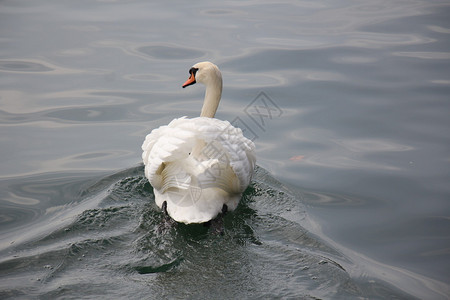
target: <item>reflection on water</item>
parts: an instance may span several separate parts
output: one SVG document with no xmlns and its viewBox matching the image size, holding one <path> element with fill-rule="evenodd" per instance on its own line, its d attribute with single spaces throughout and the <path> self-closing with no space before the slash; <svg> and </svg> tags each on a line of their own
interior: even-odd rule
<svg viewBox="0 0 450 300">
<path fill-rule="evenodd" d="M 54 70 L 42 64 L 33 62 L 21 61 L 14 61 L 2 60 L 4 61 L 0 61 L 0 70 L 2 71 L 19 72 L 45 72 L 52 71 Z"/>
<path fill-rule="evenodd" d="M 214 292 L 229 298 L 261 297 L 372 298 L 446 298 L 450 293 L 448 239 L 449 204 L 448 163 L 450 71 L 449 8 L 447 1 L 278 1 L 154 3 L 136 0 L 63 2 L 7 0 L 0 3 L 0 260 L 2 276 L 0 297 L 72 297 L 81 291 L 87 297 L 103 296 L 105 289 L 118 298 L 142 298 L 142 291 L 166 298 L 175 295 L 201 298 Z M 227 233 L 223 239 L 209 235 L 205 227 L 182 227 L 158 235 L 157 229 L 161 216 L 151 201 L 152 195 L 139 167 L 129 169 L 140 162 L 142 140 L 151 129 L 170 122 L 175 117 L 199 115 L 204 90 L 198 86 L 182 90 L 190 66 L 201 60 L 213 60 L 222 70 L 224 82 L 223 98 L 217 118 L 238 121 L 257 145 L 258 164 L 270 172 L 270 176 L 261 168 L 239 211 L 226 219 Z M 278 109 L 275 117 L 260 109 L 256 102 L 262 91 Z"/>
</svg>

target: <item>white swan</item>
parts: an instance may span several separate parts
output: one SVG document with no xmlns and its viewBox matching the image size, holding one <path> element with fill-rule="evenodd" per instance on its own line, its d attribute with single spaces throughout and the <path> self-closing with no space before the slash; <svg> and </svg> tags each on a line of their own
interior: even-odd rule
<svg viewBox="0 0 450 300">
<path fill-rule="evenodd" d="M 145 167 L 145 175 L 153 187 L 154 191 L 156 204 L 176 221 L 188 224 L 208 222 L 216 217 L 223 211 L 236 209 L 243 192 L 250 183 L 255 163 L 254 143 L 243 136 L 242 130 L 233 126 L 227 121 L 222 121 L 214 118 L 222 94 L 222 77 L 218 67 L 210 62 L 201 62 L 196 64 L 189 70 L 190 78 L 183 84 L 183 88 L 198 82 L 206 85 L 205 97 L 200 117 L 189 119 L 185 117 L 175 119 L 168 124 L 153 130 L 146 138 L 142 146 L 143 152 L 142 156 Z"/>
</svg>

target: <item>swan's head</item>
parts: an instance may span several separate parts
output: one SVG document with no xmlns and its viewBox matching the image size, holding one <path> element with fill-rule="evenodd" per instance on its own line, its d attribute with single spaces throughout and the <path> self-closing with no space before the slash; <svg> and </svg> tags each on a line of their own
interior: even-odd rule
<svg viewBox="0 0 450 300">
<path fill-rule="evenodd" d="M 222 85 L 222 78 L 221 73 L 218 67 L 214 64 L 206 61 L 207 62 L 200 62 L 194 65 L 189 71 L 190 77 L 182 86 L 184 88 L 197 82 L 202 83 L 206 85 L 213 84 L 220 84 L 220 89 Z"/>
</svg>

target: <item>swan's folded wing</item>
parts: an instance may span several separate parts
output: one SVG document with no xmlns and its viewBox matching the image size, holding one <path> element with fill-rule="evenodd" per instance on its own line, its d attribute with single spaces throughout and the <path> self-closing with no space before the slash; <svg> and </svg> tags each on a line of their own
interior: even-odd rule
<svg viewBox="0 0 450 300">
<path fill-rule="evenodd" d="M 142 146 L 143 152 L 142 156 L 145 167 L 145 174 L 154 188 L 160 189 L 164 187 L 165 190 L 177 182 L 186 183 L 186 174 L 181 174 L 180 166 L 174 165 L 168 170 L 165 170 L 170 163 L 182 160 L 188 157 L 193 144 L 195 140 L 195 136 L 193 132 L 174 127 L 169 125 L 167 126 L 162 126 L 152 131 L 146 138 Z M 179 176 L 169 176 L 169 170 L 177 173 L 180 173 Z M 177 170 L 174 169 L 176 166 Z"/>
<path fill-rule="evenodd" d="M 164 186 L 167 188 L 177 182 L 187 182 L 181 169 L 176 170 L 180 177 L 167 176 L 163 178 L 161 173 L 168 163 L 184 160 L 188 157 L 195 144 L 201 141 L 205 144 L 199 164 L 203 164 L 203 171 L 196 166 L 199 184 L 211 186 L 213 177 L 217 185 L 225 191 L 232 193 L 242 193 L 250 182 L 253 172 L 255 161 L 253 142 L 243 136 L 241 129 L 233 127 L 229 122 L 211 118 L 200 117 L 192 119 L 181 118 L 175 119 L 167 125 L 154 130 L 147 136 L 142 147 L 146 175 L 153 187 L 160 189 Z M 164 183 L 165 180 L 172 183 Z"/>
<path fill-rule="evenodd" d="M 249 184 L 251 180 L 255 163 L 254 144 L 252 141 L 244 137 L 241 129 L 234 127 L 226 121 L 228 125 L 217 138 L 223 148 L 229 157 L 229 163 L 240 183 L 240 192 L 243 192 Z"/>
<path fill-rule="evenodd" d="M 184 169 L 182 162 L 174 162 L 166 164 L 164 169 L 161 173 L 161 186 L 159 189 L 162 194 L 167 190 L 171 188 L 175 188 L 183 190 L 189 189 L 191 182 L 191 176 Z"/>
<path fill-rule="evenodd" d="M 231 195 L 241 193 L 240 188 L 240 183 L 234 171 L 229 164 L 219 160 L 215 159 L 210 159 L 212 160 L 202 162 L 201 166 L 198 167 L 202 169 L 197 175 L 196 179 L 200 188 L 204 189 L 207 188 L 218 188 L 226 192 Z"/>
</svg>

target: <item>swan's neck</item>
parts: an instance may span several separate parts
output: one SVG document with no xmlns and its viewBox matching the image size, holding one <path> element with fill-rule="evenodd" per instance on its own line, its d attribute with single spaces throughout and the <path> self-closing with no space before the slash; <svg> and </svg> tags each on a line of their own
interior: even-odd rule
<svg viewBox="0 0 450 300">
<path fill-rule="evenodd" d="M 214 118 L 216 112 L 221 98 L 222 88 L 222 78 L 220 74 L 216 77 L 211 79 L 206 85 L 206 89 L 204 101 L 200 117 L 207 117 Z"/>
</svg>

